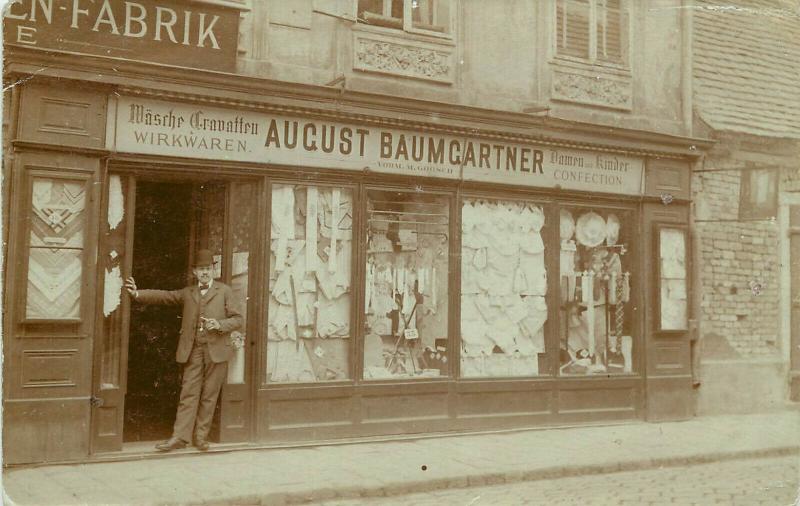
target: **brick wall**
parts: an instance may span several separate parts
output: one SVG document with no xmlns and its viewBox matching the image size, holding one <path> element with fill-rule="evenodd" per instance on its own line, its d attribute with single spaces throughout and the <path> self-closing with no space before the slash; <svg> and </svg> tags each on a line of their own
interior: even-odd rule
<svg viewBox="0 0 800 506">
<path fill-rule="evenodd" d="M 771 142 L 759 142 L 740 137 L 724 138 L 706 157 L 703 164 L 694 171 L 692 184 L 695 222 L 694 237 L 697 242 L 699 258 L 700 330 L 703 339 L 702 356 L 710 359 L 779 357 L 781 349 L 779 319 L 780 295 L 779 284 L 780 266 L 777 219 L 739 220 L 740 179 L 742 171 L 762 167 L 775 167 L 781 170 L 782 184 L 789 184 L 800 189 L 800 175 L 783 144 L 777 147 Z"/>
</svg>

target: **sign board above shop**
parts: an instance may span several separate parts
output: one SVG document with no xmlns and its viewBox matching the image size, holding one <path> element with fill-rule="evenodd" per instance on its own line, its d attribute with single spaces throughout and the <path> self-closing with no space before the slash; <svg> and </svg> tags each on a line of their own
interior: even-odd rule
<svg viewBox="0 0 800 506">
<path fill-rule="evenodd" d="M 558 148 L 550 146 L 507 142 L 499 140 L 442 135 L 435 133 L 377 127 L 307 118 L 126 97 L 117 100 L 115 125 L 110 125 L 115 133 L 115 150 L 127 153 L 273 164 L 299 167 L 340 169 L 402 175 L 500 183 L 530 187 L 552 188 L 631 195 L 642 194 L 644 159 L 611 153 Z"/>
<path fill-rule="evenodd" d="M 205 3 L 174 0 L 15 0 L 4 12 L 4 42 L 56 51 L 107 56 L 187 67 L 230 72 L 235 71 L 240 11 L 234 8 Z"/>
</svg>

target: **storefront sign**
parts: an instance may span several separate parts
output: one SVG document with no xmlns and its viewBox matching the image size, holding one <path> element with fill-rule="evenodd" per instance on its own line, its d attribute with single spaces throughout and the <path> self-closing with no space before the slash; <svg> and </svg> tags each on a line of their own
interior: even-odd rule
<svg viewBox="0 0 800 506">
<path fill-rule="evenodd" d="M 15 0 L 4 12 L 4 40 L 6 44 L 19 44 L 53 50 L 118 57 L 189 67 L 225 71 L 235 71 L 238 34 L 239 10 L 207 4 L 181 2 L 177 0 Z"/>
<path fill-rule="evenodd" d="M 123 97 L 118 100 L 116 119 L 116 150 L 131 153 L 288 165 L 300 167 L 340 169 L 491 182 L 516 185 L 624 194 L 640 194 L 642 190 L 643 159 L 618 154 L 567 149 L 474 138 L 461 138 L 437 134 L 371 127 L 314 119 L 281 116 L 261 113 Z"/>
</svg>

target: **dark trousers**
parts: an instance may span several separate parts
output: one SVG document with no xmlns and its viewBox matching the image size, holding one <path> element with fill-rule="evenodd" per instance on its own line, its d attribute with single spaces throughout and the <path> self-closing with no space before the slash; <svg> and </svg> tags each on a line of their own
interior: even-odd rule
<svg viewBox="0 0 800 506">
<path fill-rule="evenodd" d="M 187 442 L 192 442 L 192 433 L 198 439 L 206 439 L 210 428 L 219 393 L 227 375 L 227 362 L 216 363 L 212 361 L 206 344 L 195 343 L 188 360 L 184 366 L 181 393 L 173 433 L 173 437 L 179 438 Z"/>
</svg>

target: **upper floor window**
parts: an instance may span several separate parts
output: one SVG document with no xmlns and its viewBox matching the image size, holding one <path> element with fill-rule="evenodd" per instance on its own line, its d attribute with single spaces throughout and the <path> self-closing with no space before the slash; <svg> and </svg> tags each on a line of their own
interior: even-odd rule
<svg viewBox="0 0 800 506">
<path fill-rule="evenodd" d="M 452 30 L 452 0 L 357 0 L 357 15 L 359 21 L 367 24 L 392 28 L 412 32 L 449 36 Z"/>
<path fill-rule="evenodd" d="M 594 62 L 621 64 L 627 64 L 629 9 L 627 0 L 556 0 L 556 55 L 571 56 Z"/>
</svg>

